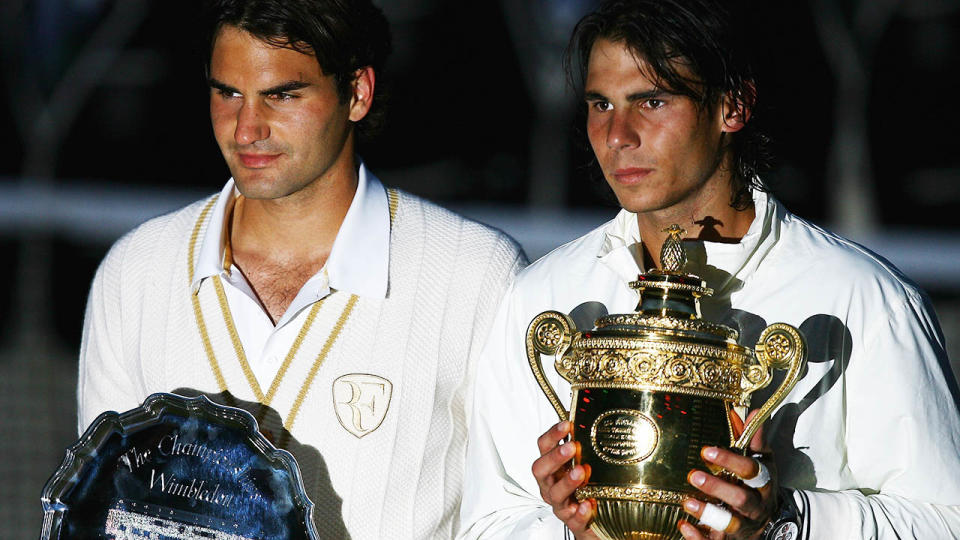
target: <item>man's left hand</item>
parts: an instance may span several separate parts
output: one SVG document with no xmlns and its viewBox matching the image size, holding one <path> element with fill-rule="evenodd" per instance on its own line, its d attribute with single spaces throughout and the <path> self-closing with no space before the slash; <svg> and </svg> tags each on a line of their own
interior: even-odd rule
<svg viewBox="0 0 960 540">
<path fill-rule="evenodd" d="M 765 526 L 776 513 L 778 484 L 775 468 L 769 453 L 756 458 L 741 455 L 726 449 L 714 447 L 704 447 L 701 451 L 701 456 L 709 468 L 716 471 L 724 470 L 735 477 L 721 473 L 716 476 L 701 470 L 692 470 L 688 475 L 688 482 L 704 494 L 723 503 L 723 507 L 694 498 L 687 498 L 683 503 L 684 511 L 700 520 L 708 511 L 708 523 L 723 530 L 716 530 L 702 525 L 696 526 L 685 520 L 680 520 L 677 527 L 686 539 L 705 540 L 753 540 L 759 538 Z M 760 471 L 761 462 L 769 474 L 769 481 L 758 487 L 750 487 L 738 479 L 750 479 L 749 483 L 755 483 Z M 763 450 L 762 428 L 751 439 L 750 450 L 759 453 Z M 725 524 L 726 512 L 730 514 L 729 523 Z"/>
</svg>

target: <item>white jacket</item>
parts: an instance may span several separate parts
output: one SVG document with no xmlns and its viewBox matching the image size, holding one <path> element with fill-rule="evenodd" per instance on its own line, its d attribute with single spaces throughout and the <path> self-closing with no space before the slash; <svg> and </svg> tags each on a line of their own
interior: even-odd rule
<svg viewBox="0 0 960 540">
<path fill-rule="evenodd" d="M 766 426 L 765 435 L 774 453 L 782 485 L 792 488 L 804 520 L 803 539 L 906 538 L 943 539 L 960 537 L 960 428 L 954 382 L 938 323 L 926 296 L 886 261 L 860 246 L 799 219 L 766 193 L 755 193 L 756 218 L 741 242 L 734 244 L 687 242 L 688 271 L 704 278 L 716 294 L 701 301 L 704 318 L 740 329 L 741 343 L 752 348 L 765 325 L 781 321 L 799 328 L 809 344 L 808 370 Z M 505 298 L 481 358 L 471 430 L 461 534 L 466 538 L 563 538 L 563 526 L 540 497 L 530 466 L 539 455 L 535 439 L 559 420 L 530 372 L 524 349 L 526 328 L 533 317 L 546 309 L 571 313 L 579 329 L 590 329 L 599 314 L 633 312 L 638 294 L 626 285 L 640 272 L 633 255 L 639 239 L 635 215 L 622 210 L 614 220 L 543 257 L 520 274 Z M 545 368 L 562 401 L 569 396 L 569 386 L 544 359 Z M 755 404 L 774 389 L 754 395 Z"/>
</svg>

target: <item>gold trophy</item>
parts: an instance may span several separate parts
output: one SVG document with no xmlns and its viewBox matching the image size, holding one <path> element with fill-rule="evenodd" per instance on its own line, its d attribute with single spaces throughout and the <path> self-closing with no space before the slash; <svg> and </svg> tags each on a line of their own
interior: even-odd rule
<svg viewBox="0 0 960 540">
<path fill-rule="evenodd" d="M 681 240 L 684 230 L 673 224 L 661 253 L 662 270 L 649 270 L 629 285 L 641 294 L 636 313 L 601 316 L 592 330 L 578 331 L 569 315 L 554 311 L 542 312 L 531 321 L 526 336 L 527 356 L 535 378 L 560 417 L 573 423 L 572 440 L 580 442 L 581 450 L 574 461 L 590 467 L 587 482 L 575 491 L 577 500 L 596 499 L 596 514 L 591 527 L 599 537 L 610 540 L 670 540 L 682 538 L 675 525 L 684 514 L 681 505 L 684 498 L 700 493 L 686 482 L 689 470 L 705 466 L 699 454 L 703 446 L 729 447 L 744 454 L 753 435 L 795 385 L 805 365 L 805 345 L 796 328 L 779 322 L 764 329 L 754 350 L 737 344 L 738 332 L 728 326 L 701 320 L 699 298 L 713 293 L 698 276 L 683 273 L 686 259 Z M 742 416 L 750 402 L 750 394 L 770 384 L 773 368 L 788 370 L 782 383 L 747 424 L 739 437 L 735 437 L 730 412 L 735 409 Z M 569 413 L 544 375 L 540 355 L 556 355 L 555 370 L 571 384 L 572 399 Z"/>
</svg>

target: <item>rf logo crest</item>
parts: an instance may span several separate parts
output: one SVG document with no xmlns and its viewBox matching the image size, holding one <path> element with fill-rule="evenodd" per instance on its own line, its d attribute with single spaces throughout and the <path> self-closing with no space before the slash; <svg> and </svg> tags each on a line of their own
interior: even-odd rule
<svg viewBox="0 0 960 540">
<path fill-rule="evenodd" d="M 334 381 L 332 386 L 334 406 L 338 419 L 342 426 L 357 438 L 361 438 L 379 427 L 384 419 L 388 410 L 392 393 L 392 384 L 389 380 L 375 375 L 358 373 L 351 373 L 339 377 Z"/>
</svg>

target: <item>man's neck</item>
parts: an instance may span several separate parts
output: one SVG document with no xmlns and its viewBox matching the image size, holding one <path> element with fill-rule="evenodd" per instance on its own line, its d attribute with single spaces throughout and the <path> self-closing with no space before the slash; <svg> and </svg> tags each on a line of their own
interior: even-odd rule
<svg viewBox="0 0 960 540">
<path fill-rule="evenodd" d="M 356 192 L 357 181 L 355 177 L 349 182 L 332 182 L 327 185 L 306 188 L 315 192 L 308 195 L 299 193 L 288 198 L 271 200 L 243 199 L 236 209 L 232 221 L 231 241 L 235 255 L 252 252 L 271 258 L 300 260 L 314 258 L 322 252 L 329 252 Z"/>
<path fill-rule="evenodd" d="M 352 177 L 321 179 L 293 195 L 280 199 L 256 199 L 238 198 L 231 221 L 230 236 L 232 258 L 262 302 L 274 323 L 282 316 L 306 281 L 320 270 L 326 263 L 337 235 L 356 192 L 358 181 L 355 169 L 351 169 Z"/>
<path fill-rule="evenodd" d="M 644 267 L 649 268 L 660 267 L 660 251 L 668 233 L 663 230 L 676 223 L 686 231 L 684 239 L 726 243 L 738 243 L 747 232 L 755 217 L 755 210 L 752 204 L 742 211 L 730 206 L 730 197 L 713 197 L 706 205 L 684 205 L 663 210 L 637 214 L 639 231 L 644 253 Z"/>
</svg>

